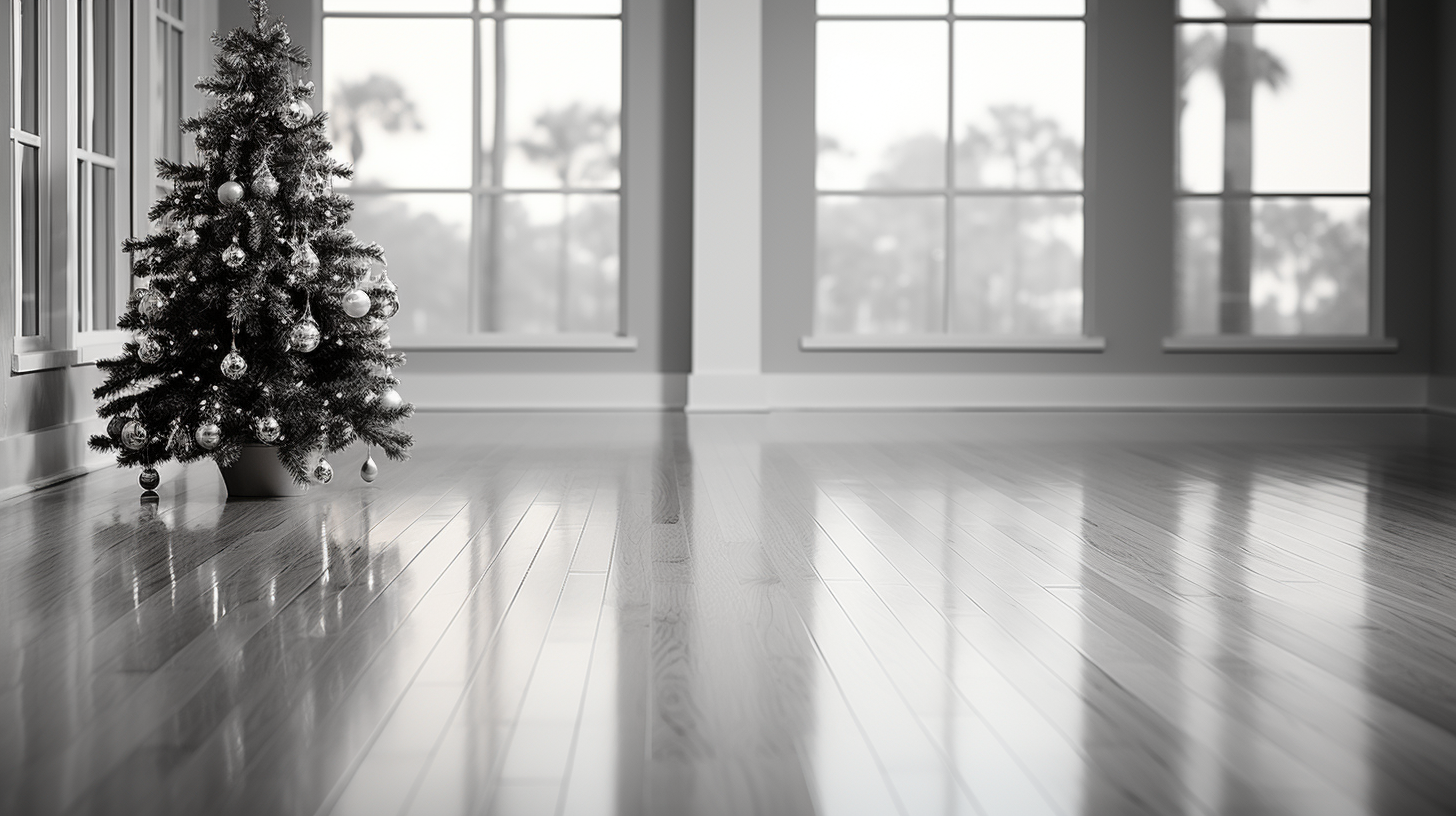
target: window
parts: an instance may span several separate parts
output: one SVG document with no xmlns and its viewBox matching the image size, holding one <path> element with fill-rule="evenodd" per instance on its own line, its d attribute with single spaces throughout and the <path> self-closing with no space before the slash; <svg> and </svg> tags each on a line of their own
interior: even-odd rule
<svg viewBox="0 0 1456 816">
<path fill-rule="evenodd" d="M 76 0 L 78 69 L 76 79 L 76 147 L 74 153 L 76 167 L 77 221 L 75 256 L 78 263 L 77 331 L 85 332 L 114 330 L 127 292 L 119 283 L 118 203 L 126 201 L 118 189 L 118 158 L 116 125 L 115 36 L 117 22 L 113 3 L 106 0 Z"/>
<path fill-rule="evenodd" d="M 154 200 L 170 193 L 170 183 L 155 176 L 155 160 L 160 158 L 180 163 L 184 158 L 184 141 L 180 126 L 183 116 L 182 105 L 184 84 L 183 55 L 186 32 L 184 0 L 154 0 L 153 19 L 153 39 L 151 45 L 151 87 L 149 114 L 152 177 L 150 187 Z"/>
<path fill-rule="evenodd" d="M 356 175 L 346 190 L 356 204 L 350 227 L 387 248 L 391 276 L 414 293 L 391 326 L 398 345 L 493 333 L 525 335 L 614 335 L 620 333 L 622 17 L 621 0 L 432 0 L 428 2 L 324 0 L 324 106 L 331 114 L 336 157 L 355 166 Z"/>
<path fill-rule="evenodd" d="M 48 276 L 42 273 L 45 268 L 42 220 L 46 213 L 43 137 L 47 112 L 47 85 L 44 69 L 48 24 L 44 17 L 45 5 L 37 0 L 12 0 L 12 103 L 10 137 L 13 187 L 12 210 L 15 215 L 12 265 L 17 272 L 16 289 L 16 331 L 20 341 L 16 347 L 23 352 L 44 346 L 48 330 L 43 317 L 48 313 Z"/>
<path fill-rule="evenodd" d="M 855 0 L 818 0 L 816 75 L 817 167 L 817 240 L 814 315 L 814 337 L 948 335 L 980 337 L 1078 337 L 1083 333 L 1084 135 L 1086 12 L 1084 0 Z"/>
<path fill-rule="evenodd" d="M 1180 0 L 1176 35 L 1179 61 L 1176 322 L 1179 335 L 1379 335 L 1378 275 L 1372 265 L 1379 202 L 1372 194 L 1376 152 L 1372 134 L 1374 73 L 1371 0 Z"/>
</svg>

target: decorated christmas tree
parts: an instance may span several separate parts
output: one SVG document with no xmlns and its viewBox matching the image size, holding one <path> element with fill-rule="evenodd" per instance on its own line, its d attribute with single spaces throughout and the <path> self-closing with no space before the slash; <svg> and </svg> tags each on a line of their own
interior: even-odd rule
<svg viewBox="0 0 1456 816">
<path fill-rule="evenodd" d="M 142 466 L 141 485 L 149 490 L 159 483 L 156 465 L 170 459 L 185 463 L 209 457 L 225 468 L 238 459 L 245 444 L 274 445 L 278 460 L 297 484 L 331 481 L 332 469 L 325 457 L 359 440 L 395 459 L 404 459 L 412 439 L 396 425 L 413 411 L 398 395 L 393 371 L 404 360 L 391 351 L 387 323 L 400 306 L 379 245 L 362 243 L 345 227 L 353 202 L 332 192 L 333 177 L 350 178 L 352 169 L 330 158 L 325 115 L 311 111 L 312 83 L 297 79 L 309 61 L 302 48 L 292 44 L 281 21 L 269 20 L 265 0 L 251 0 L 253 26 L 215 37 L 217 73 L 196 86 L 215 101 L 201 116 L 183 121 L 182 130 L 196 135 L 197 163 L 158 162 L 159 175 L 174 185 L 151 209 L 152 233 L 123 244 L 134 257 L 134 274 L 150 284 L 137 291 L 118 326 L 135 334 L 119 357 L 98 363 L 108 378 L 94 393 L 109 431 L 90 440 L 97 451 L 116 451 L 119 466 Z M 369 453 L 360 472 L 370 482 L 378 469 Z"/>
</svg>

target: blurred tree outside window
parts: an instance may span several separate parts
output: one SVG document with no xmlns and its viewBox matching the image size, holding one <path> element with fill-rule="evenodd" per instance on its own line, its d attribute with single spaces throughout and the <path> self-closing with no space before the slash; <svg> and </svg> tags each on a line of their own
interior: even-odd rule
<svg viewBox="0 0 1456 816">
<path fill-rule="evenodd" d="M 1366 335 L 1371 332 L 1372 44 L 1372 0 L 1180 0 L 1176 36 L 1178 55 L 1178 198 L 1176 216 L 1176 330 L 1181 335 Z"/>
<path fill-rule="evenodd" d="M 410 294 L 405 309 L 392 323 L 397 344 L 485 333 L 614 335 L 620 332 L 622 0 L 324 0 L 324 108 L 331 116 L 336 157 L 353 164 L 356 174 L 346 190 L 355 203 L 354 220 L 386 249 L 391 279 Z"/>
<path fill-rule="evenodd" d="M 814 335 L 1080 336 L 1083 332 L 1084 141 L 1086 10 L 1082 0 L 897 0 L 819 0 L 816 42 L 817 218 Z"/>
</svg>

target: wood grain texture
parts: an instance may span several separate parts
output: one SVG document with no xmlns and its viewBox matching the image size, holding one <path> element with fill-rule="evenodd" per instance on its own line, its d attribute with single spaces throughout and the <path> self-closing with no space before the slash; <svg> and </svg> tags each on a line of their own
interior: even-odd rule
<svg viewBox="0 0 1456 816">
<path fill-rule="evenodd" d="M 228 502 L 215 471 L 195 466 L 164 485 L 157 503 L 139 503 L 131 472 L 99 472 L 0 504 L 0 813 L 7 814 L 636 814 L 1428 814 L 1456 812 L 1456 466 L 1449 420 L 1413 416 L 969 415 L 428 414 L 415 419 L 418 447 L 409 463 L 388 463 L 372 486 L 341 478 L 294 500 Z"/>
</svg>

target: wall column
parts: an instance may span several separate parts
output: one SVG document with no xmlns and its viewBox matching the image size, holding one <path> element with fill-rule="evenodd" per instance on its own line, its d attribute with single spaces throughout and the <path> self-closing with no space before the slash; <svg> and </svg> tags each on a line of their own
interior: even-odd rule
<svg viewBox="0 0 1456 816">
<path fill-rule="evenodd" d="M 696 0 L 695 34 L 692 349 L 692 370 L 688 382 L 687 411 L 764 411 L 767 404 L 761 370 L 761 310 L 762 0 Z"/>
</svg>

